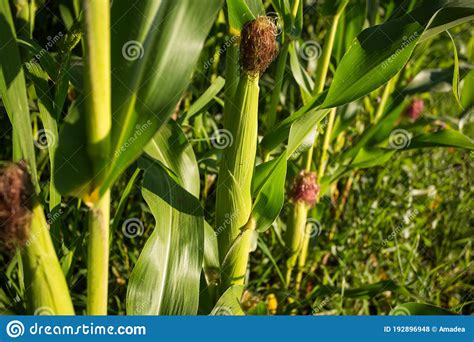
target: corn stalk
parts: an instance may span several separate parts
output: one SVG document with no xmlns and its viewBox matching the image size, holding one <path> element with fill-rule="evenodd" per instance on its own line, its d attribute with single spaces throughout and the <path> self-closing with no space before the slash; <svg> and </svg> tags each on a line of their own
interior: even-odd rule
<svg viewBox="0 0 474 342">
<path fill-rule="evenodd" d="M 107 167 L 110 147 L 111 117 L 110 25 L 110 5 L 108 0 L 92 0 L 84 2 L 85 16 L 85 54 L 86 58 L 85 69 L 85 94 L 87 137 L 87 151 L 90 158 L 93 162 L 94 173 L 96 177 L 93 182 L 91 191 L 86 201 L 90 205 L 89 216 L 88 278 L 88 288 L 87 310 L 90 315 L 102 315 L 107 313 L 108 260 L 109 254 L 110 189 L 99 198 L 99 188 L 101 179 Z"/>
<path fill-rule="evenodd" d="M 49 231 L 48 223 L 45 217 L 42 205 L 33 189 L 25 161 L 17 164 L 9 164 L 0 170 L 0 240 L 3 250 L 12 251 L 16 248 L 20 250 L 21 261 L 24 269 L 26 305 L 29 314 L 73 315 L 74 311 L 65 278 L 55 251 Z"/>
<path fill-rule="evenodd" d="M 55 252 L 42 206 L 37 201 L 33 206 L 29 237 L 25 246 L 22 250 L 22 259 L 24 263 L 25 271 L 25 283 L 29 285 L 26 288 L 27 308 L 30 313 L 39 314 L 43 313 L 59 315 L 74 315 L 74 310 L 65 278 L 58 259 Z"/>
<path fill-rule="evenodd" d="M 267 126 L 268 129 L 272 129 L 275 124 L 277 116 L 277 107 L 279 103 L 280 99 L 280 94 L 283 82 L 288 55 L 289 49 L 289 45 L 291 41 L 291 37 L 287 34 L 284 38 L 284 42 L 278 57 L 277 62 L 275 77 L 275 85 L 272 91 L 272 94 L 270 102 L 270 107 L 268 111 Z M 291 13 L 293 20 L 296 18 L 299 6 L 300 6 L 300 0 L 295 0 L 292 6 Z M 265 156 L 268 157 L 269 155 Z"/>
<path fill-rule="evenodd" d="M 290 246 L 289 255 L 287 262 L 287 266 L 286 285 L 289 286 L 293 270 L 299 256 L 298 267 L 298 273 L 296 279 L 296 289 L 300 287 L 303 269 L 306 262 L 307 250 L 309 243 L 310 235 L 305 231 L 308 212 L 312 205 L 301 201 L 296 201 L 294 205 L 290 220 L 288 226 L 288 232 L 286 236 L 287 246 Z M 326 33 L 325 42 L 322 53 L 322 57 L 318 64 L 316 71 L 316 80 L 313 95 L 318 95 L 323 91 L 328 71 L 338 25 L 340 17 L 349 1 L 343 1 L 339 6 L 335 15 L 332 17 L 330 29 Z M 311 172 L 314 147 L 314 143 L 309 149 L 306 154 L 305 173 Z M 329 117 L 326 132 L 326 136 L 325 140 L 330 138 L 335 117 L 335 109 L 333 109 Z M 330 140 L 322 151 L 322 158 L 326 157 L 327 150 Z M 320 161 L 325 164 L 325 159 Z M 318 179 L 322 176 L 318 174 Z"/>
</svg>

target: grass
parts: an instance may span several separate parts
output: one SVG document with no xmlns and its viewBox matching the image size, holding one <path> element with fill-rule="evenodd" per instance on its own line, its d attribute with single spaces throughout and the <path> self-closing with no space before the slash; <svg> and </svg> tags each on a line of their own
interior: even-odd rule
<svg viewBox="0 0 474 342">
<path fill-rule="evenodd" d="M 133 5 L 103 0 L 92 3 L 64 0 L 61 7 L 48 3 L 35 8 L 36 19 L 6 3 L 0 6 L 0 26 L 8 33 L 0 38 L 0 57 L 8 53 L 11 59 L 0 58 L 0 127 L 8 127 L 0 135 L 0 161 L 25 160 L 34 185 L 35 211 L 21 227 L 30 240 L 47 219 L 49 231 L 42 229 L 42 240 L 32 246 L 11 237 L 8 196 L 0 197 L 0 226 L 4 245 L 16 245 L 16 251 L 0 250 L 0 313 L 35 314 L 39 309 L 62 314 L 62 310 L 41 287 L 54 281 L 71 314 L 70 296 L 76 314 L 294 314 L 303 315 L 346 314 L 388 314 L 400 304 L 413 313 L 441 313 L 423 303 L 463 314 L 471 314 L 474 304 L 472 282 L 472 171 L 473 157 L 472 88 L 474 45 L 469 21 L 474 8 L 466 3 L 462 11 L 454 10 L 441 1 L 413 1 L 408 11 L 389 0 L 367 8 L 364 2 L 250 1 L 208 0 L 209 7 L 190 0 L 162 4 L 151 0 L 138 1 Z M 46 253 L 56 272 L 41 272 L 42 281 L 32 281 L 39 273 L 32 265 L 43 262 L 40 253 Z M 60 32 L 57 45 L 50 44 L 52 32 Z M 278 13 L 277 25 L 265 15 L 270 12 Z"/>
<path fill-rule="evenodd" d="M 468 315 L 473 311 L 472 284 L 472 235 L 468 223 L 472 218 L 468 209 L 472 204 L 472 171 L 473 160 L 469 153 L 438 150 L 430 155 L 415 153 L 397 158 L 383 168 L 360 173 L 347 202 L 345 212 L 337 222 L 331 221 L 332 213 L 322 219 L 322 234 L 312 241 L 310 260 L 313 264 L 312 271 L 304 275 L 302 290 L 299 294 L 282 290 L 281 281 L 273 271 L 269 274 L 264 271 L 273 266 L 271 262 L 261 251 L 251 257 L 251 271 L 255 278 L 249 285 L 251 292 L 264 302 L 268 294 L 277 292 L 280 305 L 279 313 L 289 313 L 291 308 L 296 306 L 298 314 L 342 314 L 351 315 L 386 314 L 400 302 L 415 301 L 427 302 L 442 307 L 448 307 Z M 399 286 L 407 287 L 394 290 L 392 284 L 388 283 L 374 296 L 370 294 L 356 298 L 346 293 L 353 289 L 364 288 L 371 284 L 391 280 Z M 268 232 L 264 238 L 277 261 L 283 249 L 274 233 Z M 404 214 L 415 210 L 419 212 L 408 225 L 404 223 Z M 301 302 L 289 307 L 287 299 L 296 296 Z M 383 246 L 383 240 L 395 236 Z"/>
</svg>

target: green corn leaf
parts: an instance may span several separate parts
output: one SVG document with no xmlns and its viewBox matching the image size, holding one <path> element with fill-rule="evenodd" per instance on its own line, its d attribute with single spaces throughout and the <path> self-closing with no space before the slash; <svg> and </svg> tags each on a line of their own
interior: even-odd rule
<svg viewBox="0 0 474 342">
<path fill-rule="evenodd" d="M 135 0 L 131 2 L 115 1 L 112 5 L 111 19 L 112 79 L 112 143 L 109 159 L 109 170 L 105 177 L 101 187 L 101 193 L 105 192 L 132 162 L 141 154 L 143 149 L 169 117 L 174 110 L 189 81 L 194 66 L 197 61 L 206 37 L 221 5 L 221 0 L 209 0 L 204 7 L 201 3 L 192 0 L 174 1 L 141 1 Z M 69 129 L 63 129 L 60 135 L 57 157 L 57 180 L 61 179 L 57 186 L 61 193 L 79 195 L 86 189 L 94 176 L 86 151 L 83 147 L 86 140 L 80 140 L 78 134 L 71 138 L 71 131 L 84 129 L 80 118 L 84 114 L 79 105 L 75 107 L 79 111 L 74 120 L 69 119 Z M 60 163 L 65 159 L 68 163 Z"/>
<path fill-rule="evenodd" d="M 260 144 L 262 148 L 270 152 L 287 139 L 292 125 L 296 121 L 305 116 L 308 118 L 313 114 L 318 117 L 313 121 L 318 122 L 324 118 L 324 116 L 320 117 L 321 114 L 318 112 L 318 108 L 324 100 L 327 94 L 327 90 L 310 99 L 309 102 L 283 121 L 266 135 L 265 135 Z M 300 141 L 295 141 L 290 151 L 296 149 L 300 143 L 305 139 L 305 134 L 297 135 L 297 138 L 302 140 Z M 308 125 L 311 132 L 316 127 Z M 292 153 L 288 153 L 287 157 L 290 157 Z M 327 109 L 326 114 L 330 112 Z"/>
<path fill-rule="evenodd" d="M 202 269 L 203 267 L 203 276 L 201 279 L 199 313 L 209 313 L 216 303 L 219 292 L 219 285 L 221 281 L 221 273 L 218 246 L 216 233 L 212 227 L 206 221 L 204 224 L 204 253 Z"/>
<path fill-rule="evenodd" d="M 461 92 L 461 102 L 464 109 L 469 110 L 474 104 L 474 70 L 470 70 L 467 74 L 464 79 L 464 80 Z M 474 60 L 474 37 L 471 36 L 471 38 L 467 46 L 467 51 L 466 55 L 469 60 Z M 463 72 L 461 69 L 461 75 Z"/>
<path fill-rule="evenodd" d="M 79 93 L 83 91 L 83 72 L 82 74 L 83 66 L 83 59 L 74 55 L 71 55 L 71 57 L 69 69 L 69 80 L 71 84 Z"/>
<path fill-rule="evenodd" d="M 337 60 L 346 52 L 353 40 L 362 29 L 364 25 L 367 11 L 367 1 L 363 0 L 353 0 L 348 3 L 345 11 L 341 15 L 341 20 L 339 21 L 333 50 L 333 54 Z"/>
<path fill-rule="evenodd" d="M 144 151 L 147 155 L 160 162 L 173 172 L 182 187 L 198 199 L 200 186 L 199 171 L 195 155 L 192 147 L 181 129 L 174 121 L 170 121 L 159 130 L 145 148 Z"/>
<path fill-rule="evenodd" d="M 261 143 L 264 149 L 271 151 L 288 137 L 291 125 L 298 119 L 311 112 L 318 117 L 309 124 L 305 125 L 303 120 L 300 124 L 304 126 L 307 132 L 311 132 L 324 116 L 320 117 L 321 113 L 316 110 L 337 106 L 351 102 L 371 92 L 381 86 L 400 71 L 409 59 L 416 45 L 428 32 L 431 36 L 448 28 L 472 19 L 474 12 L 474 4 L 466 0 L 451 1 L 438 0 L 436 1 L 425 1 L 426 5 L 409 13 L 389 21 L 384 24 L 368 28 L 359 34 L 353 42 L 339 64 L 328 92 L 317 95 L 265 136 Z M 288 155 L 303 142 L 307 134 L 296 134 Z M 424 31 L 428 28 L 433 30 Z"/>
<path fill-rule="evenodd" d="M 288 157 L 295 153 L 300 146 L 302 142 L 306 140 L 309 135 L 314 135 L 314 130 L 317 125 L 323 120 L 330 111 L 329 109 L 324 109 L 313 112 L 307 112 L 304 116 L 297 120 L 291 125 L 288 142 L 287 151 L 287 155 Z"/>
<path fill-rule="evenodd" d="M 343 289 L 344 297 L 351 298 L 373 298 L 379 294 L 385 291 L 396 291 L 401 287 L 392 280 L 381 281 L 376 283 L 370 284 L 356 288 Z M 339 288 L 337 292 L 341 292 L 343 290 Z"/>
<path fill-rule="evenodd" d="M 143 196 L 155 218 L 156 224 L 154 231 L 147 241 L 131 274 L 126 299 L 128 314 L 143 315 L 194 315 L 198 312 L 200 279 L 203 257 L 203 237 L 204 222 L 203 213 L 199 202 L 195 197 L 180 186 L 167 172 L 164 168 L 154 163 L 149 163 L 145 172 L 142 189 Z"/>
<path fill-rule="evenodd" d="M 258 247 L 260 251 L 267 256 L 274 267 L 279 277 L 282 284 L 285 284 L 285 278 L 277 262 L 273 256 L 269 248 L 265 242 L 264 240 L 259 237 L 258 240 Z"/>
<path fill-rule="evenodd" d="M 355 122 L 357 115 L 363 112 L 364 108 L 360 101 L 354 101 L 337 109 L 336 121 L 335 119 L 334 125 L 331 136 L 331 142 L 342 133 L 349 129 Z"/>
<path fill-rule="evenodd" d="M 229 30 L 235 35 L 239 35 L 241 29 L 244 24 L 260 15 L 265 15 L 265 10 L 263 4 L 261 0 L 230 0 L 226 1 L 228 12 Z"/>
<path fill-rule="evenodd" d="M 373 167 L 385 164 L 391 157 L 395 154 L 396 150 L 388 150 L 380 148 L 374 148 L 364 147 L 359 149 L 355 157 L 350 164 L 349 169 L 360 169 Z"/>
<path fill-rule="evenodd" d="M 460 108 L 462 109 L 462 104 L 460 98 L 459 84 L 460 80 L 459 60 L 458 55 L 456 44 L 453 38 L 450 33 L 446 31 L 453 45 L 454 66 L 453 67 L 452 89 L 453 94 Z"/>
<path fill-rule="evenodd" d="M 466 149 L 470 150 L 474 150 L 474 144 L 471 139 L 466 136 L 458 131 L 451 129 L 444 129 L 437 132 L 419 135 L 411 139 L 409 144 L 406 149 L 422 148 L 433 147 L 453 147 Z"/>
<path fill-rule="evenodd" d="M 408 103 L 406 95 L 412 95 L 416 93 L 423 92 L 433 91 L 443 84 L 448 85 L 453 76 L 453 67 L 446 69 L 434 69 L 424 70 L 417 74 L 407 87 L 403 89 L 394 91 L 394 95 L 389 100 L 385 112 L 382 116 L 383 118 L 364 132 L 357 142 L 353 146 L 346 150 L 338 160 L 342 161 L 353 158 L 357 154 L 359 150 L 365 146 L 372 145 L 386 139 L 393 129 L 395 122 L 402 114 Z M 461 75 L 465 75 L 468 68 L 463 68 Z"/>
<path fill-rule="evenodd" d="M 392 12 L 390 14 L 389 18 L 392 19 L 399 17 L 411 11 L 417 5 L 417 1 L 411 0 L 404 0 L 402 3 L 394 7 Z"/>
<path fill-rule="evenodd" d="M 65 117 L 59 132 L 59 138 L 56 152 L 53 173 L 54 171 L 55 186 L 61 194 L 68 194 L 80 197 L 87 195 L 91 189 L 90 183 L 93 173 L 91 164 L 85 148 L 84 144 L 78 145 L 78 142 L 86 142 L 86 127 L 83 112 L 83 100 L 81 95 L 69 106 L 67 116 Z"/>
<path fill-rule="evenodd" d="M 38 64 L 32 63 L 29 68 L 29 77 L 33 82 L 38 100 L 38 104 L 41 120 L 44 128 L 42 132 L 39 132 L 39 139 L 42 139 L 40 146 L 48 149 L 51 170 L 54 169 L 55 156 L 58 139 L 58 130 L 57 123 L 53 115 L 54 111 L 53 104 L 51 101 L 51 96 L 48 84 L 48 75 Z M 50 175 L 49 202 L 49 210 L 52 211 L 61 203 L 61 196 L 55 186 L 54 174 L 52 171 Z"/>
<path fill-rule="evenodd" d="M 220 264 L 219 260 L 219 256 L 216 233 L 212 227 L 205 221 L 204 236 L 204 255 L 203 266 L 206 277 L 207 283 L 209 286 L 210 284 L 217 285 L 213 283 L 219 276 Z"/>
<path fill-rule="evenodd" d="M 35 200 L 32 211 L 32 216 L 30 228 L 30 243 L 22 249 L 22 259 L 25 269 L 25 278 L 27 302 L 27 307 L 30 314 L 41 314 L 42 311 L 49 315 L 74 315 L 74 309 L 64 275 L 58 260 L 49 231 L 48 223 L 44 214 L 43 207 Z"/>
<path fill-rule="evenodd" d="M 408 16 L 403 17 L 379 26 L 368 28 L 358 35 L 339 64 L 332 83 L 325 101 L 322 107 L 333 107 L 353 101 L 369 93 L 382 85 L 395 75 L 407 62 L 416 44 L 417 39 L 421 36 L 423 27 Z"/>
<path fill-rule="evenodd" d="M 391 309 L 390 315 L 418 315 L 416 316 L 423 315 L 455 315 L 455 313 L 445 309 L 431 305 L 422 303 L 408 302 L 410 303 L 406 303 L 396 306 L 392 311 Z"/>
<path fill-rule="evenodd" d="M 466 76 L 464 79 L 464 84 L 462 90 L 461 101 L 464 108 L 471 108 L 474 104 L 474 70 L 471 70 Z"/>
<path fill-rule="evenodd" d="M 210 315 L 217 316 L 232 316 L 245 315 L 243 310 L 240 304 L 240 300 L 243 293 L 244 287 L 240 285 L 234 285 L 229 287 L 219 299 L 216 305 L 212 311 Z"/>
<path fill-rule="evenodd" d="M 13 127 L 14 134 L 19 144 L 21 154 L 21 158 L 26 160 L 29 166 L 32 180 L 37 192 L 39 192 L 39 186 L 37 177 L 35 153 L 33 142 L 33 137 L 30 118 L 25 80 L 19 49 L 17 43 L 16 34 L 13 20 L 8 1 L 1 1 L 0 4 L 0 72 L 0 94 L 8 115 Z"/>
<path fill-rule="evenodd" d="M 451 1 L 439 0 L 437 1 L 424 1 L 424 5 L 407 14 L 378 26 L 371 27 L 361 32 L 353 42 L 339 64 L 327 96 L 322 106 L 324 108 L 338 106 L 352 101 L 369 93 L 382 85 L 399 72 L 409 59 L 416 45 L 427 29 L 431 29 L 430 36 L 448 28 L 473 18 L 474 12 L 474 3 L 467 1 Z"/>
<path fill-rule="evenodd" d="M 55 156 L 58 139 L 58 129 L 56 120 L 53 115 L 54 109 L 48 84 L 48 74 L 41 68 L 39 64 L 33 63 L 29 65 L 28 76 L 33 82 L 37 98 L 41 121 L 43 125 L 43 129 L 37 133 L 38 147 L 48 149 L 49 160 L 50 164 L 50 170 L 54 170 Z M 55 183 L 54 172 L 49 172 L 49 211 L 52 216 L 56 215 L 60 212 L 61 196 L 56 188 Z M 56 248 L 60 237 L 60 231 L 59 231 L 61 220 L 57 219 L 51 223 L 50 232 L 53 238 L 52 240 Z"/>
<path fill-rule="evenodd" d="M 145 149 L 145 154 L 162 164 L 143 159 L 139 159 L 139 166 L 145 170 L 142 193 L 156 220 L 155 230 L 147 242 L 132 273 L 127 296 L 127 312 L 135 314 L 196 314 L 199 301 L 200 270 L 208 261 L 208 267 L 216 267 L 216 262 L 217 242 L 213 232 L 214 241 L 209 240 L 209 234 L 205 234 L 205 224 L 201 207 L 197 198 L 199 194 L 199 170 L 193 150 L 181 129 L 173 120 L 161 128 Z M 150 305 L 138 305 L 143 300 L 148 300 Z M 173 178 L 164 170 L 163 166 L 173 173 Z M 176 304 L 173 297 L 177 297 Z"/>
<path fill-rule="evenodd" d="M 189 82 L 192 71 L 197 61 L 207 35 L 221 6 L 221 0 L 209 0 L 204 7 L 201 3 L 192 0 L 176 1 L 136 1 L 135 10 L 130 10 L 131 4 L 124 2 L 119 2 L 112 7 L 112 20 L 119 37 L 112 40 L 112 67 L 115 72 L 113 76 L 117 81 L 113 83 L 113 91 L 112 108 L 115 113 L 114 118 L 119 123 L 113 126 L 113 143 L 116 151 L 111 172 L 105 183 L 104 188 L 108 187 L 134 159 L 140 155 L 142 149 L 175 109 L 176 105 Z M 124 152 L 116 153 L 131 140 L 135 141 Z M 133 54 L 135 47 L 138 47 L 138 55 Z M 136 30 L 131 30 L 131 25 L 138 26 Z"/>
<path fill-rule="evenodd" d="M 337 293 L 343 293 L 344 297 L 351 298 L 372 298 L 385 291 L 396 291 L 404 289 L 392 280 L 385 280 L 374 283 L 365 285 L 355 288 L 343 288 L 334 286 L 330 286 L 326 285 L 315 290 L 313 294 L 318 296 L 316 297 L 321 298 L 327 295 L 331 295 Z"/>
<path fill-rule="evenodd" d="M 474 20 L 474 4 L 469 0 L 425 0 L 411 13 L 414 13 L 416 19 L 424 22 L 429 22 L 419 41 L 421 43 L 453 27 L 469 21 Z"/>
<path fill-rule="evenodd" d="M 353 40 L 358 34 L 362 29 L 364 25 L 367 11 L 367 1 L 361 0 L 357 0 L 355 1 L 350 1 L 347 6 L 345 11 L 343 12 L 345 16 L 345 27 L 343 40 L 344 42 L 344 51 L 347 51 L 351 44 Z"/>
<path fill-rule="evenodd" d="M 76 45 L 80 42 L 82 35 L 81 26 L 82 22 L 78 19 L 71 27 L 67 33 L 63 36 L 61 41 L 57 59 L 58 59 L 58 64 L 60 65 L 56 74 L 53 78 L 56 84 L 54 95 L 55 113 L 55 117 L 59 117 L 62 111 L 66 99 L 69 86 L 70 76 L 70 68 L 72 56 L 72 51 Z"/>
<path fill-rule="evenodd" d="M 287 165 L 286 161 L 287 159 L 285 151 L 277 158 L 263 164 L 259 165 L 256 169 L 253 179 L 253 195 L 254 199 L 253 203 L 252 214 L 256 221 L 256 229 L 260 232 L 265 231 L 275 220 L 278 216 L 283 206 L 285 196 L 284 191 Z"/>
<path fill-rule="evenodd" d="M 65 3 L 59 3 L 59 9 L 61 16 L 61 18 L 67 28 L 69 28 L 73 25 L 75 16 L 73 12 Z"/>
<path fill-rule="evenodd" d="M 214 98 L 223 88 L 225 84 L 225 80 L 219 76 L 214 81 L 206 91 L 191 105 L 189 109 L 181 119 L 180 117 L 180 122 L 184 122 L 188 120 L 192 117 L 206 110 Z"/>
<path fill-rule="evenodd" d="M 351 170 L 369 168 L 377 166 L 384 165 L 395 153 L 411 149 L 419 148 L 450 147 L 461 148 L 469 150 L 474 150 L 474 144 L 468 137 L 457 131 L 450 129 L 444 129 L 438 132 L 422 134 L 412 137 L 411 133 L 402 129 L 397 129 L 392 131 L 391 135 L 388 140 L 388 148 L 374 147 L 364 146 L 350 152 L 354 151 L 355 155 L 348 165 L 340 167 L 331 175 L 324 178 L 324 184 L 321 191 L 323 194 L 327 187 L 331 184 Z"/>
<path fill-rule="evenodd" d="M 306 71 L 304 67 L 302 66 L 298 56 L 297 48 L 295 47 L 295 43 L 296 42 L 292 41 L 289 46 L 290 66 L 293 77 L 299 86 L 302 94 L 303 99 L 306 98 L 310 98 L 314 87 L 314 82 Z"/>
<path fill-rule="evenodd" d="M 264 4 L 262 0 L 245 0 L 250 10 L 254 15 L 255 17 L 265 15 L 265 8 Z"/>
<path fill-rule="evenodd" d="M 135 184 L 135 182 L 141 171 L 139 168 L 136 168 L 134 172 L 127 182 L 127 184 L 123 190 L 114 215 L 110 229 L 110 242 L 112 242 L 120 220 L 121 220 L 124 210 L 127 204 L 127 201 L 132 190 Z"/>
<path fill-rule="evenodd" d="M 32 59 L 25 64 L 28 70 L 33 68 L 37 65 L 40 64 L 51 80 L 54 80 L 55 84 L 54 100 L 55 108 L 51 113 L 57 118 L 60 114 L 66 98 L 70 76 L 70 62 L 73 48 L 79 43 L 81 37 L 80 22 L 76 22 L 64 36 L 60 31 L 62 38 L 59 43 L 60 45 L 59 51 L 57 55 L 58 62 L 57 63 L 50 53 L 33 40 L 26 38 L 18 39 L 18 43 L 21 47 L 26 49 L 32 56 L 41 56 L 41 58 Z M 76 88 L 82 89 L 82 81 L 81 86 Z M 59 64 L 59 68 L 57 68 L 57 64 Z"/>
<path fill-rule="evenodd" d="M 343 153 L 339 158 L 339 160 L 344 161 L 354 158 L 362 148 L 368 145 L 372 141 L 380 141 L 386 139 L 392 130 L 396 120 L 399 118 L 405 108 L 406 108 L 407 102 L 403 101 L 403 97 L 399 96 L 395 96 L 395 98 L 389 100 L 389 103 L 385 112 L 382 116 L 383 119 L 378 121 L 375 125 L 370 126 L 361 136 L 355 144 L 343 152 Z"/>
<path fill-rule="evenodd" d="M 56 68 L 54 59 L 49 52 L 45 52 L 43 48 L 39 44 L 32 40 L 25 38 L 21 38 L 23 39 L 18 39 L 18 43 L 20 47 L 24 48 L 32 54 L 30 55 L 41 55 L 41 58 L 39 59 L 39 63 L 42 67 L 48 74 L 51 79 L 54 79 L 56 74 Z M 35 62 L 28 61 L 26 65 L 27 69 L 29 68 L 31 64 L 35 64 Z"/>
<path fill-rule="evenodd" d="M 455 1 L 449 4 L 444 1 L 440 0 L 381 25 L 366 29 L 357 36 L 339 64 L 326 97 L 322 94 L 318 95 L 283 122 L 263 139 L 262 146 L 266 149 L 271 150 L 284 140 L 289 129 L 293 125 L 302 125 L 307 134 L 295 134 L 289 149 L 288 155 L 304 141 L 307 136 L 325 116 L 318 111 L 314 111 L 324 97 L 324 102 L 320 105 L 320 109 L 329 108 L 351 102 L 369 93 L 382 85 L 398 73 L 407 62 L 417 44 L 427 28 L 441 27 L 446 29 L 446 24 L 450 27 L 471 19 L 474 12 L 474 5 L 467 1 Z M 309 119 L 311 110 L 316 117 L 309 123 L 304 122 Z M 306 115 L 306 120 L 302 120 L 298 123 L 297 119 Z M 291 130 L 299 131 L 298 126 Z M 434 30 L 431 34 L 442 32 Z"/>
</svg>

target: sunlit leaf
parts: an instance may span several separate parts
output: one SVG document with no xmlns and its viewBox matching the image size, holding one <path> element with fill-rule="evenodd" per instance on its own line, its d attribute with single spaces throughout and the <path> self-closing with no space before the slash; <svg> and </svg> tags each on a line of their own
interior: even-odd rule
<svg viewBox="0 0 474 342">
<path fill-rule="evenodd" d="M 240 299 L 243 293 L 244 287 L 239 285 L 234 285 L 229 287 L 219 299 L 216 305 L 212 311 L 210 315 L 219 316 L 232 316 L 245 315 L 240 304 Z"/>
<path fill-rule="evenodd" d="M 278 216 L 283 206 L 285 196 L 284 191 L 287 165 L 286 160 L 286 153 L 283 153 L 280 157 L 263 164 L 259 165 L 256 169 L 253 180 L 253 195 L 254 199 L 252 211 L 252 215 L 256 221 L 256 229 L 259 231 L 264 231 L 269 227 Z"/>
<path fill-rule="evenodd" d="M 203 255 L 203 237 L 204 221 L 203 214 L 199 201 L 183 188 L 160 166 L 154 163 L 149 163 L 145 172 L 142 190 L 143 196 L 155 218 L 156 224 L 154 231 L 147 241 L 131 274 L 127 291 L 127 313 L 138 315 L 193 315 L 197 313 L 199 301 L 199 286 Z"/>
<path fill-rule="evenodd" d="M 0 94 L 8 115 L 21 150 L 21 157 L 26 160 L 30 167 L 31 178 L 38 192 L 39 188 L 37 177 L 35 153 L 33 142 L 33 137 L 30 118 L 25 80 L 20 54 L 16 41 L 16 34 L 13 20 L 8 1 L 0 1 L 0 68 Z"/>
</svg>

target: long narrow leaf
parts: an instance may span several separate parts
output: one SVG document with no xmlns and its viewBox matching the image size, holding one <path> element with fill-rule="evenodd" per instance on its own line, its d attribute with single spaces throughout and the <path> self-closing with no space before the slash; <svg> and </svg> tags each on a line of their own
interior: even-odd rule
<svg viewBox="0 0 474 342">
<path fill-rule="evenodd" d="M 170 122 L 158 132 L 145 149 L 146 154 L 163 165 L 143 159 L 139 160 L 140 167 L 145 169 L 142 193 L 155 218 L 156 228 L 146 243 L 132 274 L 127 296 L 127 312 L 134 314 L 196 314 L 199 302 L 200 272 L 202 268 L 205 247 L 204 240 L 204 223 L 203 212 L 197 198 L 199 194 L 199 174 L 197 162 L 192 148 L 184 134 L 175 122 Z M 214 259 L 212 246 L 207 245 L 206 260 L 212 264 Z M 174 177 L 170 176 L 163 166 L 172 172 Z M 144 301 L 150 305 L 139 305 Z"/>
<path fill-rule="evenodd" d="M 142 194 L 155 218 L 156 224 L 155 229 L 145 245 L 131 275 L 127 295 L 127 314 L 168 315 L 193 315 L 197 313 L 199 301 L 199 286 L 203 255 L 203 236 L 204 222 L 203 213 L 198 200 L 176 183 L 170 175 L 159 165 L 153 163 L 148 165 L 144 175 Z"/>
<path fill-rule="evenodd" d="M 38 192 L 39 188 L 37 177 L 35 154 L 33 142 L 33 137 L 28 105 L 26 84 L 19 51 L 17 43 L 15 29 L 9 3 L 8 1 L 0 1 L 0 94 L 8 115 L 13 127 L 14 134 L 18 140 L 21 151 L 22 158 L 26 160 L 29 164 L 32 181 Z"/>
</svg>

